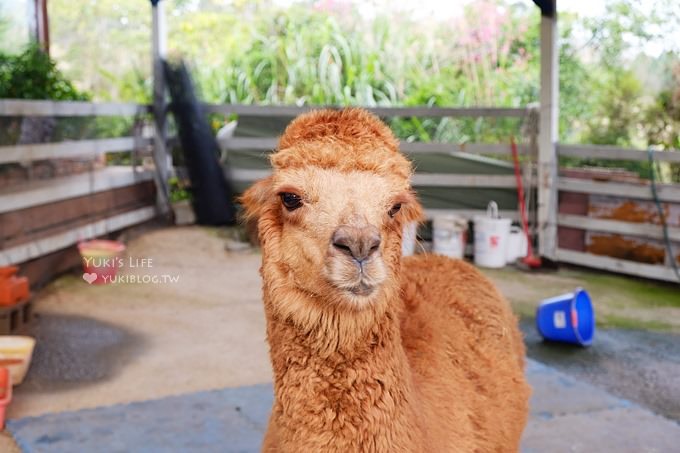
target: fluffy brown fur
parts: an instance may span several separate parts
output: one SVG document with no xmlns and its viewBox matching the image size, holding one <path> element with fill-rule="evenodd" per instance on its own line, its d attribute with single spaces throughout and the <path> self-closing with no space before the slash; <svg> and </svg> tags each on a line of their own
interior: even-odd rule
<svg viewBox="0 0 680 453">
<path fill-rule="evenodd" d="M 412 166 L 398 150 L 398 142 L 381 120 L 358 108 L 339 111 L 322 110 L 303 115 L 288 126 L 272 159 L 274 174 L 250 188 L 242 198 L 248 220 L 257 221 L 263 253 L 262 275 L 268 339 L 275 380 L 275 400 L 263 449 L 269 452 L 516 452 L 527 415 L 529 390 L 524 377 L 524 349 L 517 322 L 506 301 L 483 275 L 465 262 L 429 255 L 401 259 L 401 236 L 404 223 L 420 219 L 423 211 L 412 193 L 410 181 Z M 362 262 L 353 260 L 333 246 L 333 234 L 340 225 L 379 230 L 381 241 L 378 251 Z M 302 199 L 301 208 L 290 210 L 281 205 L 281 193 L 294 193 Z M 358 284 L 368 291 L 354 291 Z"/>
</svg>

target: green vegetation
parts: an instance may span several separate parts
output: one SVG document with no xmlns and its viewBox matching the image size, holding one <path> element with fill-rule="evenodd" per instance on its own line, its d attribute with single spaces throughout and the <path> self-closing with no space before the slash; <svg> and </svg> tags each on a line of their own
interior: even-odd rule
<svg viewBox="0 0 680 453">
<path fill-rule="evenodd" d="M 174 203 L 179 201 L 191 199 L 191 194 L 188 186 L 186 182 L 176 177 L 172 177 L 169 181 L 170 193 L 170 201 Z"/>
<path fill-rule="evenodd" d="M 637 330 L 645 330 L 661 332 L 677 332 L 677 327 L 670 323 L 658 320 L 648 320 L 616 316 L 611 314 L 598 318 L 596 323 L 597 327 L 606 328 L 613 328 Z"/>
<path fill-rule="evenodd" d="M 16 55 L 10 55 L 0 54 L 0 98 L 23 99 L 81 100 L 88 100 L 88 95 L 77 90 L 74 86 L 57 68 L 56 63 L 36 46 L 32 45 L 22 52 Z"/>
<path fill-rule="evenodd" d="M 680 293 L 676 285 L 631 278 L 621 278 L 620 276 L 604 273 L 578 273 L 578 278 L 584 279 L 584 287 L 591 288 L 595 288 L 604 292 L 608 289 L 615 288 L 614 292 L 617 296 L 621 295 L 621 301 L 623 305 L 632 305 L 658 307 L 672 307 L 680 309 Z"/>
<path fill-rule="evenodd" d="M 190 62 L 204 100 L 211 102 L 286 104 L 389 106 L 393 105 L 470 106 L 481 105 L 519 107 L 538 101 L 539 49 L 539 12 L 531 3 L 512 0 L 472 1 L 453 17 L 416 18 L 417 5 L 408 11 L 386 8 L 386 3 L 300 0 L 282 5 L 266 0 L 165 0 L 171 53 L 183 56 Z M 671 2 L 656 2 L 654 9 L 637 0 L 616 0 L 606 3 L 605 12 L 597 17 L 583 17 L 563 10 L 560 14 L 560 138 L 561 142 L 607 144 L 644 148 L 652 144 L 662 149 L 680 148 L 680 48 L 673 25 L 680 21 L 680 9 Z M 72 84 L 35 48 L 17 56 L 0 58 L 0 97 L 25 97 L 81 100 L 89 92 L 93 99 L 150 102 L 150 3 L 136 0 L 100 0 L 80 3 L 76 9 L 69 0 L 50 1 L 52 55 Z M 521 136 L 522 123 L 511 119 L 453 119 L 402 118 L 390 120 L 397 135 L 406 140 L 470 142 L 508 142 L 510 135 Z M 563 159 L 563 166 L 597 165 L 625 167 L 647 177 L 650 171 L 646 163 L 601 161 L 589 159 Z M 663 178 L 680 180 L 680 165 L 664 166 Z M 645 42 L 654 41 L 665 50 L 650 57 L 645 51 Z M 103 127 L 103 131 L 129 129 L 129 123 Z M 8 58 L 13 61 L 13 71 L 6 71 Z M 362 12 L 372 5 L 373 14 Z"/>
<path fill-rule="evenodd" d="M 303 0 L 279 7 L 268 1 L 166 0 L 170 49 L 191 61 L 203 96 L 209 102 L 288 104 L 481 106 L 524 106 L 538 100 L 539 35 L 539 12 L 531 3 L 503 0 L 470 2 L 457 17 L 413 20 L 410 13 L 374 5 L 375 15 L 360 14 L 359 2 Z M 680 148 L 680 99 L 678 79 L 668 76 L 679 66 L 678 43 L 664 41 L 666 52 L 653 59 L 642 52 L 644 41 L 664 39 L 680 18 L 678 7 L 660 2 L 652 9 L 635 0 L 608 1 L 604 14 L 593 19 L 566 12 L 560 13 L 560 140 L 569 143 L 590 143 L 640 147 Z M 50 1 L 54 53 L 67 72 L 99 99 L 149 100 L 149 6 L 135 0 L 97 0 L 74 10 L 66 0 Z M 443 119 L 394 119 L 392 126 L 402 139 L 464 142 L 508 140 L 510 135 L 520 135 L 520 123 L 511 120 Z M 564 165 L 599 164 L 612 165 L 608 162 L 570 159 Z M 648 172 L 643 163 L 622 164 L 646 176 Z"/>
</svg>

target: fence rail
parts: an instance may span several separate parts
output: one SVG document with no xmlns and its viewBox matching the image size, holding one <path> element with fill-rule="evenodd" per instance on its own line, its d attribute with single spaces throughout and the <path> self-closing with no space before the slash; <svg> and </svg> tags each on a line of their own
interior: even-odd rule
<svg viewBox="0 0 680 453">
<path fill-rule="evenodd" d="M 45 159 L 84 157 L 96 157 L 100 155 L 115 152 L 127 151 L 150 145 L 153 141 L 148 138 L 124 137 L 112 138 L 80 140 L 72 140 L 56 142 L 35 144 L 23 144 L 8 146 L 0 146 L 0 164 L 16 162 L 26 162 Z"/>
<path fill-rule="evenodd" d="M 606 219 L 599 219 L 585 216 L 566 214 L 558 214 L 558 225 L 568 227 L 592 231 L 611 233 L 633 236 L 644 237 L 659 240 L 664 240 L 663 228 L 659 225 Z M 680 242 L 680 228 L 672 227 L 668 227 L 669 240 Z"/>
<path fill-rule="evenodd" d="M 655 265 L 642 263 L 582 252 L 557 248 L 557 257 L 560 262 L 590 267 L 617 273 L 677 283 L 678 279 L 670 267 L 661 265 Z"/>
<path fill-rule="evenodd" d="M 558 189 L 562 191 L 591 194 L 607 195 L 614 196 L 624 196 L 635 199 L 646 200 L 653 200 L 651 188 L 649 184 L 624 183 L 619 183 L 607 181 L 594 181 L 575 178 L 560 177 L 558 183 Z M 665 202 L 671 202 L 680 203 L 680 187 L 677 185 L 657 185 L 657 191 L 659 200 Z"/>
<path fill-rule="evenodd" d="M 648 154 L 646 150 L 633 149 L 604 145 L 572 145 L 558 144 L 557 149 L 558 155 L 563 156 L 598 159 L 613 160 L 621 160 L 644 161 L 648 161 Z M 653 155 L 654 161 L 680 163 L 680 150 L 666 150 L 662 151 L 654 151 Z"/>
<path fill-rule="evenodd" d="M 449 154 L 464 153 L 482 155 L 486 154 L 491 155 L 509 155 L 511 152 L 509 144 L 464 143 L 420 142 L 409 142 L 403 141 L 399 143 L 401 151 L 410 154 L 434 153 Z M 230 150 L 241 150 L 270 151 L 276 149 L 278 142 L 278 138 L 274 137 L 255 138 L 247 137 L 234 137 L 222 140 L 222 144 Z M 517 150 L 521 153 L 528 153 L 528 146 L 524 145 L 519 145 Z"/>
<path fill-rule="evenodd" d="M 76 101 L 56 101 L 34 100 L 10 100 L 0 100 L 0 116 L 33 116 L 56 117 L 91 116 L 134 116 L 150 113 L 150 106 L 131 103 L 112 103 Z"/>
<path fill-rule="evenodd" d="M 362 107 L 381 117 L 430 117 L 434 118 L 441 117 L 507 117 L 522 118 L 528 115 L 529 109 L 525 108 L 472 107 L 468 108 L 415 107 Z M 259 117 L 293 117 L 316 109 L 325 108 L 338 109 L 342 107 L 330 106 L 273 106 L 230 104 L 203 104 L 207 113 L 235 114 Z"/>
</svg>

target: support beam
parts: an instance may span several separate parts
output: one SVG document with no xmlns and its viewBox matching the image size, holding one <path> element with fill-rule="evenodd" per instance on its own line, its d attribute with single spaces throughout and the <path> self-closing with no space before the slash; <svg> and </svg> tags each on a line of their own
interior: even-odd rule
<svg viewBox="0 0 680 453">
<path fill-rule="evenodd" d="M 540 255 L 552 260 L 556 260 L 556 249 L 557 229 L 556 225 L 557 209 L 557 192 L 556 188 L 557 174 L 557 156 L 556 143 L 558 139 L 558 76 L 559 72 L 558 59 L 559 52 L 558 45 L 557 17 L 556 13 L 551 16 L 541 14 L 540 47 L 541 62 L 540 75 L 540 112 L 538 146 L 538 227 L 539 249 Z"/>
<path fill-rule="evenodd" d="M 165 85 L 162 62 L 167 53 L 167 34 L 164 7 L 164 2 L 160 0 L 151 0 L 152 10 L 152 53 L 153 75 L 153 104 L 154 126 L 154 163 L 156 167 L 156 182 L 158 194 L 157 206 L 161 215 L 169 214 L 170 210 L 168 178 L 172 163 L 166 147 L 167 126 L 166 121 Z"/>
</svg>

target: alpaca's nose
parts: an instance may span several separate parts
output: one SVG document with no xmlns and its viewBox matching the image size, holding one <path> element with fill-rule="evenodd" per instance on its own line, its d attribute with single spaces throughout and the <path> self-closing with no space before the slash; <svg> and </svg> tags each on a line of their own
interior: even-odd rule
<svg viewBox="0 0 680 453">
<path fill-rule="evenodd" d="M 362 262 L 378 251 L 381 241 L 379 230 L 375 227 L 371 226 L 357 227 L 346 225 L 341 225 L 334 233 L 332 237 L 332 244 L 335 249 L 350 256 L 359 262 Z"/>
</svg>

